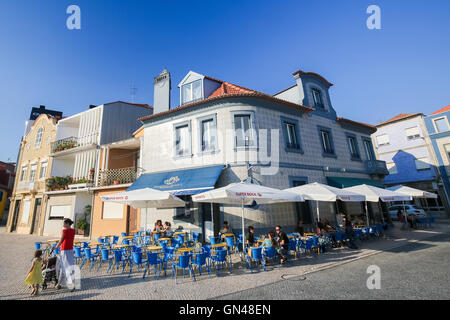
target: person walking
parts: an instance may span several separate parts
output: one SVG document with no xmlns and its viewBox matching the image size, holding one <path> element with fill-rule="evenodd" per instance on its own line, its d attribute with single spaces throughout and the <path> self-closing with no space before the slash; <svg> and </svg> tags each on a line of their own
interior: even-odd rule
<svg viewBox="0 0 450 320">
<path fill-rule="evenodd" d="M 61 249 L 59 259 L 60 271 L 57 289 L 61 289 L 62 286 L 66 286 L 73 291 L 75 290 L 75 278 L 74 261 L 74 257 L 73 244 L 75 235 L 75 231 L 72 227 L 73 221 L 68 218 L 64 220 L 64 226 L 61 237 L 56 247 Z"/>
<path fill-rule="evenodd" d="M 24 281 L 25 284 L 31 286 L 32 289 L 31 296 L 34 296 L 38 294 L 40 282 L 41 284 L 43 280 L 42 273 L 42 266 L 43 262 L 42 257 L 42 250 L 36 250 L 35 252 L 33 261 L 30 269 L 27 274 L 26 278 Z"/>
</svg>

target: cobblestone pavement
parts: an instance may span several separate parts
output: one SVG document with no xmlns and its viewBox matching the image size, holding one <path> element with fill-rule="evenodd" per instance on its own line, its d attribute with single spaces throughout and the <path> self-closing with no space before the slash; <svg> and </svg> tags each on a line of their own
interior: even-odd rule
<svg viewBox="0 0 450 320">
<path fill-rule="evenodd" d="M 345 248 L 335 249 L 322 255 L 302 255 L 278 269 L 277 267 L 268 267 L 268 271 L 260 271 L 252 274 L 249 270 L 242 268 L 236 258 L 231 274 L 222 270 L 216 275 L 214 270 L 209 277 L 206 273 L 198 277 L 195 282 L 187 278 L 179 277 L 178 285 L 170 276 L 169 270 L 167 278 L 162 277 L 157 281 L 153 275 L 142 280 L 142 272 L 134 272 L 129 279 L 127 274 L 114 273 L 106 274 L 106 267 L 97 272 L 96 268 L 91 272 L 85 267 L 82 271 L 82 289 L 71 293 L 67 289 L 56 290 L 50 285 L 48 289 L 31 299 L 51 299 L 55 300 L 76 299 L 186 299 L 213 299 L 226 297 L 231 294 L 237 294 L 240 298 L 251 297 L 249 289 L 262 287 L 284 282 L 288 279 L 313 273 L 315 278 L 320 278 L 323 272 L 315 272 L 329 269 L 336 268 L 347 263 L 355 264 L 360 259 L 370 257 L 381 252 L 395 252 L 395 248 L 399 248 L 408 245 L 418 244 L 425 239 L 450 232 L 450 223 L 436 223 L 433 228 L 424 230 L 408 230 L 404 231 L 397 228 L 391 229 L 384 239 L 366 241 L 359 244 L 361 249 L 353 250 Z M 46 241 L 50 238 L 5 233 L 5 228 L 0 228 L 0 299 L 30 299 L 29 290 L 23 283 L 27 271 L 30 265 L 34 249 L 34 241 Z M 340 275 L 336 274 L 335 281 L 340 281 Z M 265 298 L 275 299 L 274 295 Z"/>
</svg>

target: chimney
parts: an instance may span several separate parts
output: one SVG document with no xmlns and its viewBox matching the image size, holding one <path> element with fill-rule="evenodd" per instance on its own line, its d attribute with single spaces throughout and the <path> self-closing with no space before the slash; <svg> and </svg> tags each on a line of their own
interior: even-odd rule
<svg viewBox="0 0 450 320">
<path fill-rule="evenodd" d="M 154 114 L 170 110 L 170 97 L 171 83 L 170 74 L 165 68 L 158 76 L 154 78 L 154 93 L 153 114 Z"/>
<path fill-rule="evenodd" d="M 39 109 L 41 110 L 45 110 L 45 106 L 44 105 L 40 105 Z"/>
</svg>

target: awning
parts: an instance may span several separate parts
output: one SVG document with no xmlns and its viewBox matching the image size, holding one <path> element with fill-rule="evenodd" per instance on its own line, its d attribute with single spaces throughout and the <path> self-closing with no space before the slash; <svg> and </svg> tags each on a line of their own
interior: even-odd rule
<svg viewBox="0 0 450 320">
<path fill-rule="evenodd" d="M 212 166 L 166 172 L 143 174 L 129 187 L 127 191 L 130 191 L 145 188 L 151 188 L 163 191 L 168 191 L 174 195 L 180 196 L 183 195 L 191 195 L 207 191 L 213 189 L 225 165 L 216 165 Z"/>
<path fill-rule="evenodd" d="M 346 188 L 364 184 L 373 186 L 381 188 L 384 188 L 383 184 L 377 181 L 369 179 L 359 178 L 354 178 L 334 177 L 327 177 L 327 181 L 329 185 L 338 188 Z"/>
</svg>

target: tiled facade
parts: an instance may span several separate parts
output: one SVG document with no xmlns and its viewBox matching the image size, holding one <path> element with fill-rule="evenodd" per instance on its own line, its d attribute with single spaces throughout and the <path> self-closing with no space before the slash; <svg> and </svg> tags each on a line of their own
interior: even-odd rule
<svg viewBox="0 0 450 320">
<path fill-rule="evenodd" d="M 299 77 L 297 85 L 287 90 L 306 90 L 305 93 L 289 94 L 285 92 L 275 99 L 257 95 L 227 95 L 219 99 L 205 100 L 204 103 L 198 102 L 191 107 L 177 109 L 143 120 L 144 128 L 143 167 L 146 173 L 151 173 L 223 164 L 225 167 L 215 187 L 221 187 L 247 178 L 247 161 L 252 165 L 251 177 L 263 185 L 283 189 L 291 187 L 295 181 L 328 183 L 327 177 L 342 177 L 379 180 L 382 184 L 385 171 L 371 172 L 367 165 L 375 160 L 369 136 L 375 131 L 373 127 L 339 118 L 331 105 L 328 93 L 329 83 L 319 76 L 307 74 Z M 269 229 L 279 224 L 289 228 L 293 227 L 302 214 L 295 204 L 287 204 L 267 205 L 246 211 L 246 225 L 252 225 L 260 229 Z M 257 150 L 250 147 L 246 150 L 235 147 L 234 115 L 251 114 L 259 141 Z M 158 218 L 202 232 L 202 213 L 209 210 L 208 205 L 195 205 L 194 216 L 191 221 L 173 221 L 174 209 L 149 209 L 151 220 L 146 223 L 150 228 Z M 211 152 L 201 152 L 200 120 L 209 117 L 215 119 L 217 129 L 216 148 Z M 190 134 L 190 154 L 178 158 L 174 153 L 175 129 L 177 125 L 188 123 Z M 240 207 L 221 205 L 214 210 L 215 230 L 223 220 L 229 221 L 235 229 L 240 225 Z M 282 128 L 284 121 L 295 123 L 299 147 L 292 149 L 286 143 L 286 135 Z M 331 133 L 334 154 L 324 154 L 320 131 L 323 127 Z M 320 111 L 315 108 L 309 91 L 312 87 L 320 89 L 324 99 L 324 106 Z M 321 203 L 321 215 L 334 222 L 335 203 Z M 348 134 L 355 136 L 359 159 L 355 159 L 351 156 L 348 141 Z M 351 213 L 361 213 L 361 204 L 353 204 L 346 207 Z M 264 139 L 267 143 L 270 157 L 264 151 Z M 370 147 L 367 154 L 364 147 L 365 141 Z M 144 227 L 145 219 L 141 218 L 141 226 Z M 266 140 L 261 134 L 267 130 Z M 298 108 L 294 106 L 304 106 L 312 108 Z M 379 214 L 375 205 L 373 211 Z"/>
</svg>

